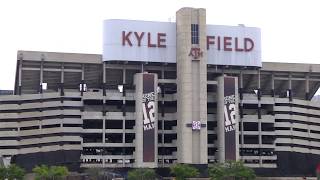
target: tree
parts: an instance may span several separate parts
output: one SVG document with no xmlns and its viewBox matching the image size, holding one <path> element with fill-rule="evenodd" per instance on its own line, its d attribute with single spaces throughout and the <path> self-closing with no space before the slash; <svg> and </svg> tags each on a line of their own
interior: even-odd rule
<svg viewBox="0 0 320 180">
<path fill-rule="evenodd" d="M 255 173 L 252 169 L 245 166 L 244 165 L 242 161 L 229 161 L 225 163 L 218 163 L 214 165 L 209 167 L 209 175 L 212 180 L 221 180 L 229 178 L 237 179 L 241 179 L 252 180 L 256 178 Z"/>
<path fill-rule="evenodd" d="M 128 173 L 128 180 L 152 180 L 156 179 L 156 174 L 154 170 L 153 169 L 141 168 L 139 169 L 130 170 Z"/>
<path fill-rule="evenodd" d="M 193 178 L 199 176 L 200 173 L 199 173 L 198 169 L 195 168 L 189 165 L 185 164 L 177 164 L 173 166 L 171 166 L 170 171 L 171 169 L 171 173 L 175 175 L 177 180 L 184 180 L 186 178 Z"/>
<path fill-rule="evenodd" d="M 7 175 L 8 180 L 14 180 L 14 179 L 18 180 L 22 180 L 25 175 L 25 170 L 14 164 L 12 164 L 7 168 L 7 172 L 8 176 Z"/>
<path fill-rule="evenodd" d="M 50 175 L 49 174 L 49 167 L 46 165 L 40 165 L 42 166 L 37 166 L 31 170 L 35 173 L 36 177 L 34 178 L 37 180 L 41 180 L 45 179 L 43 180 L 49 179 Z"/>
<path fill-rule="evenodd" d="M 0 167 L 0 179 L 2 180 L 6 178 L 7 178 L 7 168 L 3 167 Z"/>
<path fill-rule="evenodd" d="M 5 168 L 6 167 L 1 167 L 0 170 L 0 179 L 5 179 L 12 180 L 16 179 L 17 180 L 22 180 L 25 175 L 25 170 L 14 164 L 11 164 L 9 167 Z"/>
<path fill-rule="evenodd" d="M 52 179 L 57 180 L 61 179 L 67 176 L 69 173 L 68 169 L 64 166 L 51 166 L 49 170 L 49 173 Z"/>
<path fill-rule="evenodd" d="M 42 166 L 37 166 L 32 170 L 36 175 L 36 180 L 58 180 L 63 178 L 67 176 L 69 173 L 68 169 L 64 166 L 53 166 L 49 167 L 45 165 L 40 165 Z"/>
</svg>

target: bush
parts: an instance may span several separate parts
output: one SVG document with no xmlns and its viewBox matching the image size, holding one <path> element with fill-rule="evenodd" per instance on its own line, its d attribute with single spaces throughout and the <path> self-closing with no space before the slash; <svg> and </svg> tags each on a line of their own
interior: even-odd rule
<svg viewBox="0 0 320 180">
<path fill-rule="evenodd" d="M 153 169 L 141 168 L 139 169 L 130 170 L 128 173 L 128 180 L 152 180 L 156 179 L 156 174 L 154 170 Z"/>
<path fill-rule="evenodd" d="M 1 180 L 6 178 L 7 176 L 7 169 L 4 167 L 0 167 L 0 178 Z"/>
<path fill-rule="evenodd" d="M 42 166 L 37 166 L 31 170 L 35 173 L 35 176 L 36 174 L 35 179 L 37 180 L 46 179 L 44 180 L 49 179 L 50 175 L 49 174 L 49 167 L 45 165 L 40 165 Z"/>
<path fill-rule="evenodd" d="M 198 169 L 195 168 L 189 165 L 185 164 L 177 164 L 175 165 L 170 167 L 171 173 L 175 175 L 177 180 L 184 180 L 186 178 L 193 178 L 199 176 L 200 173 L 199 173 Z"/>
<path fill-rule="evenodd" d="M 67 176 L 69 173 L 68 169 L 64 166 L 51 166 L 50 169 L 49 173 L 52 178 L 52 179 L 56 180 L 61 179 Z"/>
<path fill-rule="evenodd" d="M 12 180 L 16 179 L 17 180 L 22 180 L 25 175 L 25 170 L 14 164 L 13 164 L 8 167 L 7 168 L 3 167 L 0 168 L 0 179 L 5 179 Z"/>
<path fill-rule="evenodd" d="M 227 178 L 242 179 L 251 180 L 255 179 L 255 172 L 250 168 L 244 166 L 243 162 L 239 161 L 229 161 L 225 163 L 218 163 L 214 165 L 209 167 L 209 175 L 212 180 L 222 180 Z"/>
<path fill-rule="evenodd" d="M 67 176 L 69 173 L 68 169 L 64 166 L 53 166 L 49 167 L 45 165 L 40 165 L 42 166 L 37 166 L 32 170 L 36 175 L 36 180 L 58 180 L 63 178 Z"/>
</svg>

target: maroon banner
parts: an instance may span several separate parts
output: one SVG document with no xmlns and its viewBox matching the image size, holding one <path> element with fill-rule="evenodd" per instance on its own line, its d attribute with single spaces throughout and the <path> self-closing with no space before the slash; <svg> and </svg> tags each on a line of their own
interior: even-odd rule
<svg viewBox="0 0 320 180">
<path fill-rule="evenodd" d="M 224 125 L 225 133 L 225 160 L 236 160 L 236 114 L 235 107 L 236 109 L 235 84 L 235 78 L 233 77 L 224 77 L 224 113 L 225 127 Z"/>
<path fill-rule="evenodd" d="M 142 102 L 143 116 L 143 162 L 154 162 L 155 160 L 155 112 L 155 100 L 154 75 L 152 74 L 143 74 L 143 98 Z"/>
</svg>

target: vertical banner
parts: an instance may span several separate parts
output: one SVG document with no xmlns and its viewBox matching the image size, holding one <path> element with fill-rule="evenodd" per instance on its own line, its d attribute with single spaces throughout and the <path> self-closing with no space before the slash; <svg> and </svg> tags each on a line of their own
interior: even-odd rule
<svg viewBox="0 0 320 180">
<path fill-rule="evenodd" d="M 225 160 L 236 160 L 236 113 L 235 84 L 235 78 L 233 77 L 224 77 L 224 122 L 225 146 Z"/>
<path fill-rule="evenodd" d="M 143 74 L 143 94 L 142 98 L 143 122 L 143 162 L 154 162 L 155 160 L 155 112 L 155 94 L 154 75 L 152 74 Z"/>
</svg>

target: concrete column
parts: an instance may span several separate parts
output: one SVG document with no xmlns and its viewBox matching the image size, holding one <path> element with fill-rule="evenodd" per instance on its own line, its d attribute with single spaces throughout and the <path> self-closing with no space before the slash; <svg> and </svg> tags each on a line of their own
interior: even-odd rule
<svg viewBox="0 0 320 180">
<path fill-rule="evenodd" d="M 43 84 L 43 66 L 45 58 L 43 54 L 41 55 L 40 70 L 40 76 L 39 89 L 39 93 L 42 93 L 43 91 L 43 86 L 42 88 Z"/>
<path fill-rule="evenodd" d="M 122 85 L 123 83 L 123 90 L 122 103 L 125 107 L 126 105 L 126 98 L 125 94 L 126 88 L 125 86 L 126 82 L 126 68 L 124 64 L 123 73 L 123 80 Z M 122 142 L 123 146 L 122 149 L 124 155 L 125 149 L 125 128 L 126 114 L 127 113 L 123 113 L 122 124 L 123 122 L 122 129 Z M 122 164 L 123 162 L 123 167 L 125 167 L 125 157 L 123 154 L 123 159 Z M 126 108 L 125 111 L 126 112 Z"/>
<path fill-rule="evenodd" d="M 310 91 L 309 87 L 310 81 L 310 75 L 308 74 L 306 75 L 305 88 L 305 99 L 308 100 L 310 95 L 309 93 Z"/>
<path fill-rule="evenodd" d="M 18 90 L 17 94 L 20 95 L 21 95 L 22 89 L 22 71 L 23 59 L 23 55 L 24 54 L 20 53 L 18 59 L 19 57 L 19 75 L 18 79 L 19 77 L 18 82 L 19 80 L 18 85 Z"/>
<path fill-rule="evenodd" d="M 123 73 L 123 82 L 121 83 L 126 84 L 126 69 L 125 65 L 124 65 L 122 73 Z"/>
<path fill-rule="evenodd" d="M 64 63 L 62 63 L 61 66 L 61 72 L 60 87 L 60 96 L 64 96 Z"/>
<path fill-rule="evenodd" d="M 262 135 L 261 124 L 262 126 L 261 121 L 261 100 L 260 102 L 261 98 L 261 74 L 259 69 L 258 71 L 258 90 L 257 94 L 258 98 L 258 125 L 259 137 L 258 135 L 259 141 L 259 146 L 261 149 L 262 145 Z M 259 158 L 259 163 L 261 164 L 262 162 L 261 155 Z"/>
<path fill-rule="evenodd" d="M 288 85 L 288 89 L 291 90 L 292 88 L 292 75 L 293 74 L 289 73 L 289 78 Z"/>
<path fill-rule="evenodd" d="M 220 162 L 224 162 L 225 160 L 225 140 L 224 129 L 225 125 L 224 114 L 224 77 L 222 76 L 218 78 L 217 95 L 217 130 L 218 154 L 218 161 Z"/>
<path fill-rule="evenodd" d="M 157 104 L 158 100 L 156 90 L 158 83 L 158 79 L 157 74 L 147 73 L 138 73 L 134 75 L 134 83 L 136 88 L 135 91 L 135 154 L 134 152 L 135 162 L 134 167 L 143 167 L 154 168 L 158 166 L 158 109 Z M 144 143 L 147 143 L 148 141 L 147 137 L 144 137 L 144 133 L 148 133 L 149 130 L 145 130 L 144 119 L 146 115 L 149 119 L 148 124 L 151 120 L 152 113 L 154 117 L 154 158 L 154 162 L 144 162 L 144 156 L 148 155 L 144 152 Z M 143 97 L 144 83 L 143 78 L 144 74 L 149 74 L 154 75 L 154 90 L 153 88 L 154 94 L 154 107 L 152 108 L 154 112 L 150 111 L 150 109 L 143 109 L 143 106 L 148 107 L 143 102 Z M 149 94 L 145 94 L 146 98 Z M 146 126 L 149 127 L 151 126 Z"/>
<path fill-rule="evenodd" d="M 241 90 L 239 97 L 240 103 L 240 107 L 242 111 L 243 114 L 243 73 L 244 72 L 240 71 L 240 77 L 239 75 L 240 79 L 239 78 L 240 82 L 240 92 Z M 244 143 L 244 139 L 243 126 L 244 128 L 243 123 L 243 118 L 241 115 L 239 118 L 239 125 L 241 124 L 242 129 L 241 130 L 241 147 Z"/>
<path fill-rule="evenodd" d="M 257 83 L 258 81 L 257 87 L 258 85 L 257 89 L 258 87 L 257 91 L 258 89 L 257 94 L 257 95 L 259 102 L 261 99 L 261 76 L 260 71 L 259 69 L 257 73 L 258 75 L 258 79 Z"/>
<path fill-rule="evenodd" d="M 135 106 L 135 113 L 136 117 L 135 122 L 135 154 L 134 152 L 135 158 L 135 166 L 138 167 L 142 167 L 143 165 L 143 122 L 142 124 L 143 118 L 143 111 L 140 105 L 141 103 L 142 105 L 143 86 L 143 83 L 142 74 L 140 73 L 138 73 L 134 75 L 135 93 L 135 101 L 136 99 Z M 141 66 L 143 67 L 143 62 Z"/>
<path fill-rule="evenodd" d="M 161 116 L 157 118 L 159 119 L 157 120 L 161 120 L 161 146 L 164 147 L 164 123 L 165 125 L 164 118 L 164 114 L 161 113 Z M 161 85 L 161 93 L 162 98 L 161 105 L 162 103 L 162 108 L 164 108 L 164 99 L 165 89 L 163 88 L 162 87 L 165 87 Z M 164 73 L 165 73 L 164 69 L 165 69 L 164 65 L 162 63 L 161 74 L 161 79 L 165 79 Z M 164 155 L 162 155 L 161 158 L 161 167 L 164 167 Z"/>
<path fill-rule="evenodd" d="M 84 83 L 85 85 L 84 78 L 84 64 L 82 64 L 81 78 L 81 87 L 80 92 L 81 90 L 81 96 L 83 96 L 84 88 Z"/>
<path fill-rule="evenodd" d="M 240 71 L 240 88 L 243 88 L 243 71 Z"/>
<path fill-rule="evenodd" d="M 258 82 L 257 80 L 258 84 L 258 86 L 257 84 L 259 90 L 261 87 L 261 75 L 260 70 L 257 70 L 258 78 L 257 76 L 258 80 L 257 78 Z"/>
<path fill-rule="evenodd" d="M 102 86 L 103 92 L 103 111 L 102 113 L 103 117 L 102 121 L 103 119 L 102 135 L 103 143 L 102 141 L 103 146 L 106 147 L 106 123 L 107 119 L 106 112 L 106 96 L 105 98 L 106 94 L 106 88 L 105 90 L 106 86 L 106 62 L 102 62 L 103 64 L 102 68 L 104 69 L 102 70 L 103 76 L 103 82 Z M 105 153 L 103 153 L 104 156 L 102 158 L 103 162 L 102 164 L 104 169 L 106 162 Z M 105 152 L 105 149 L 104 147 L 103 152 Z M 84 71 L 82 71 L 82 74 L 84 74 Z M 84 79 L 84 75 L 82 78 Z"/>
<path fill-rule="evenodd" d="M 81 78 L 82 81 L 84 81 L 84 73 L 85 69 L 84 66 L 86 65 L 82 64 Z"/>
<path fill-rule="evenodd" d="M 106 137 L 105 139 L 106 135 L 105 137 L 106 131 L 106 116 L 103 116 L 102 122 L 103 120 L 103 124 L 102 129 L 103 127 L 102 132 L 102 142 L 104 148 L 105 146 L 106 148 Z M 103 169 L 105 166 L 105 159 L 106 161 L 105 156 L 102 157 L 102 159 L 103 163 L 102 161 Z M 104 156 L 104 153 L 105 149 L 103 148 L 103 154 Z"/>
<path fill-rule="evenodd" d="M 106 63 L 104 60 L 103 65 L 103 83 L 106 83 L 106 64 L 104 63 Z"/>
<path fill-rule="evenodd" d="M 208 157 L 207 156 L 207 128 L 203 128 L 207 125 L 207 60 L 206 37 L 206 14 L 205 9 L 183 8 L 176 13 L 177 23 L 176 24 L 177 30 L 176 36 L 177 42 L 177 93 L 178 98 L 177 107 L 177 116 L 178 160 L 179 163 L 197 164 L 207 164 Z M 191 39 L 191 24 L 197 24 L 199 28 L 199 44 L 192 44 Z M 191 126 L 192 122 L 197 122 L 201 122 L 201 126 L 200 130 L 193 130 Z M 190 55 L 194 50 L 199 50 L 199 56 Z"/>
<path fill-rule="evenodd" d="M 60 82 L 63 83 L 64 83 L 64 63 L 62 63 L 61 68 L 61 78 Z"/>
<path fill-rule="evenodd" d="M 141 63 L 141 73 L 145 72 L 144 71 L 144 63 Z"/>
<path fill-rule="evenodd" d="M 274 98 L 275 95 L 275 91 L 274 87 L 275 89 L 274 77 L 274 73 L 272 73 L 271 76 L 271 92 L 272 90 L 271 94 Z"/>
<path fill-rule="evenodd" d="M 289 88 L 288 86 L 289 90 L 289 101 L 292 101 L 293 97 L 292 88 L 292 75 L 290 71 L 289 76 Z"/>
<path fill-rule="evenodd" d="M 106 64 L 105 63 L 107 62 L 103 62 L 103 68 L 102 73 L 103 71 L 103 82 L 102 87 L 104 99 L 105 99 L 106 93 Z"/>
<path fill-rule="evenodd" d="M 239 82 L 240 86 L 240 92 L 241 90 L 240 98 L 242 101 L 243 97 L 243 73 L 244 72 L 240 71 L 239 78 L 240 84 Z"/>
</svg>

